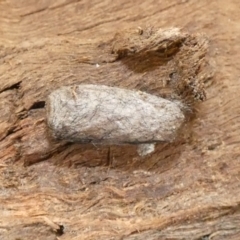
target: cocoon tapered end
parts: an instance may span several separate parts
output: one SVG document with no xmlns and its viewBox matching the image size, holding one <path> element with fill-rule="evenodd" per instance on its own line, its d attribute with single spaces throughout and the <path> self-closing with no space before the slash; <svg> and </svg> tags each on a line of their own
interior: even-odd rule
<svg viewBox="0 0 240 240">
<path fill-rule="evenodd" d="M 178 131 L 184 121 L 184 116 L 178 104 L 162 98 L 138 91 L 133 91 L 119 88 L 100 85 L 78 85 L 76 86 L 66 86 L 54 91 L 49 95 L 47 103 L 47 122 L 52 134 L 55 139 L 64 140 L 71 142 L 110 144 L 133 144 L 152 143 L 166 141 L 171 141 L 175 138 Z"/>
</svg>

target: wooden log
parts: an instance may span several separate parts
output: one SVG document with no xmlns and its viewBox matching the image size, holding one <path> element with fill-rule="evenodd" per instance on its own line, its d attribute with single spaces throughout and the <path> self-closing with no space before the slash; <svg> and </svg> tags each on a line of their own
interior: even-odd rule
<svg viewBox="0 0 240 240">
<path fill-rule="evenodd" d="M 180 1 L 176 0 L 162 1 L 112 1 L 108 0 L 100 1 L 64 1 L 60 0 L 38 1 L 22 1 L 6 0 L 0 2 L 0 102 L 1 106 L 0 111 L 0 200 L 1 204 L 0 223 L 0 239 L 7 239 L 116 239 L 229 239 L 240 239 L 239 224 L 239 206 L 240 202 L 239 179 L 240 168 L 239 159 L 239 77 L 238 56 L 240 51 L 239 38 L 239 2 L 232 0 L 219 3 L 219 1 Z M 53 141 L 47 133 L 45 103 L 48 95 L 59 87 L 79 84 L 97 84 L 134 90 L 138 90 L 173 101 L 181 101 L 186 107 L 186 124 L 175 142 L 158 144 L 154 153 L 143 158 L 138 156 L 134 146 L 101 146 L 72 144 L 65 142 Z M 208 53 L 217 63 L 209 64 Z M 210 40 L 210 49 L 206 39 L 200 32 L 205 33 Z M 215 66 L 216 72 L 212 86 L 212 70 Z M 171 26 L 177 26 L 185 28 L 179 31 Z M 23 163 L 33 166 L 22 167 Z"/>
</svg>

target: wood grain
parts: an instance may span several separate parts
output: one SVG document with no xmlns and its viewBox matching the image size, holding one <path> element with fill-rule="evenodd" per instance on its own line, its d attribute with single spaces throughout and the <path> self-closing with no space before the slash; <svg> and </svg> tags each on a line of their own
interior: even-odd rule
<svg viewBox="0 0 240 240">
<path fill-rule="evenodd" d="M 6 0 L 0 2 L 0 97 L 0 160 L 0 201 L 1 205 L 0 232 L 1 239 L 58 239 L 222 239 L 239 239 L 239 201 L 240 197 L 239 184 L 240 163 L 239 158 L 239 123 L 240 106 L 238 101 L 240 69 L 238 65 L 239 45 L 239 5 L 238 1 L 159 1 L 152 0 L 140 1 L 100 1 L 94 0 L 22 1 Z M 137 158 L 135 146 L 119 147 L 82 146 L 63 142 L 55 142 L 47 137 L 44 103 L 48 94 L 58 87 L 77 83 L 96 83 L 133 89 L 137 89 L 168 98 L 173 94 L 189 104 L 193 111 L 185 128 L 177 141 L 171 144 L 159 144 L 155 153 L 147 158 Z M 172 52 L 174 57 L 169 61 L 163 53 L 160 58 L 146 50 L 141 56 L 142 49 L 135 45 L 135 54 L 125 55 L 119 49 L 129 49 L 130 43 L 126 39 L 134 39 L 127 29 L 147 31 L 171 27 L 180 27 L 182 33 L 187 34 L 187 41 Z M 176 91 L 196 82 L 201 84 L 203 80 L 206 91 L 206 100 L 202 102 L 191 101 L 191 91 Z M 179 75 L 171 74 L 173 78 L 180 76 L 180 84 L 171 88 L 163 88 L 164 79 L 177 68 Z M 142 56 L 151 56 L 150 64 L 143 60 Z M 191 83 L 188 76 L 197 76 Z M 201 90 L 201 85 L 190 88 Z M 216 73 L 212 82 L 213 69 Z M 125 38 L 127 44 L 122 44 Z M 206 39 L 211 40 L 208 45 Z"/>
</svg>

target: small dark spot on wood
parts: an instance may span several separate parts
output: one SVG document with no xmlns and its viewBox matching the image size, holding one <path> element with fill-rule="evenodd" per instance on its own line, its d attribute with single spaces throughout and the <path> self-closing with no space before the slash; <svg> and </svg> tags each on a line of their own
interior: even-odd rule
<svg viewBox="0 0 240 240">
<path fill-rule="evenodd" d="M 8 136 L 12 134 L 17 130 L 16 126 L 14 126 L 9 129 L 8 130 L 6 136 Z"/>
<path fill-rule="evenodd" d="M 21 84 L 21 80 L 20 82 L 18 82 L 10 86 L 3 89 L 0 93 L 6 91 L 15 89 L 19 89 Z"/>
<path fill-rule="evenodd" d="M 209 238 L 210 234 L 208 234 L 203 236 L 199 239 L 202 240 L 209 240 Z"/>
<path fill-rule="evenodd" d="M 217 143 L 210 144 L 208 147 L 209 148 L 207 149 L 211 151 L 216 149 L 216 148 L 221 144 L 217 142 Z"/>
<path fill-rule="evenodd" d="M 64 226 L 63 225 L 59 225 L 59 228 L 56 232 L 57 235 L 60 236 L 64 234 Z"/>
<path fill-rule="evenodd" d="M 32 106 L 31 106 L 29 110 L 36 109 L 40 109 L 45 107 L 45 101 L 36 101 L 38 102 L 34 102 Z"/>
</svg>

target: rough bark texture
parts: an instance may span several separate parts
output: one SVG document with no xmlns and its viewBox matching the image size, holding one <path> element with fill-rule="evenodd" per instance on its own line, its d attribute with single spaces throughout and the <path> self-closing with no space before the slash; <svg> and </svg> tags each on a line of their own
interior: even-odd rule
<svg viewBox="0 0 240 240">
<path fill-rule="evenodd" d="M 30 1 L 0 0 L 0 105 L 0 158 L 0 201 L 1 205 L 0 230 L 0 239 L 176 239 L 236 239 L 240 239 L 240 188 L 239 178 L 240 168 L 239 145 L 239 80 L 240 70 L 238 63 L 240 49 L 239 14 L 240 2 L 235 0 L 223 1 L 184 1 L 174 0 L 156 1 L 152 0 L 138 1 L 83 0 L 79 1 L 68 0 Z M 138 157 L 135 146 L 101 146 L 72 144 L 53 140 L 48 136 L 46 124 L 45 100 L 51 92 L 63 85 L 83 84 L 101 84 L 135 90 L 139 90 L 168 99 L 180 100 L 186 105 L 189 118 L 177 141 L 169 144 L 158 144 L 154 153 L 144 158 Z M 170 26 L 184 28 L 176 34 L 175 30 L 169 31 Z M 210 41 L 209 48 L 205 35 Z M 212 82 L 213 70 L 215 74 Z"/>
</svg>

